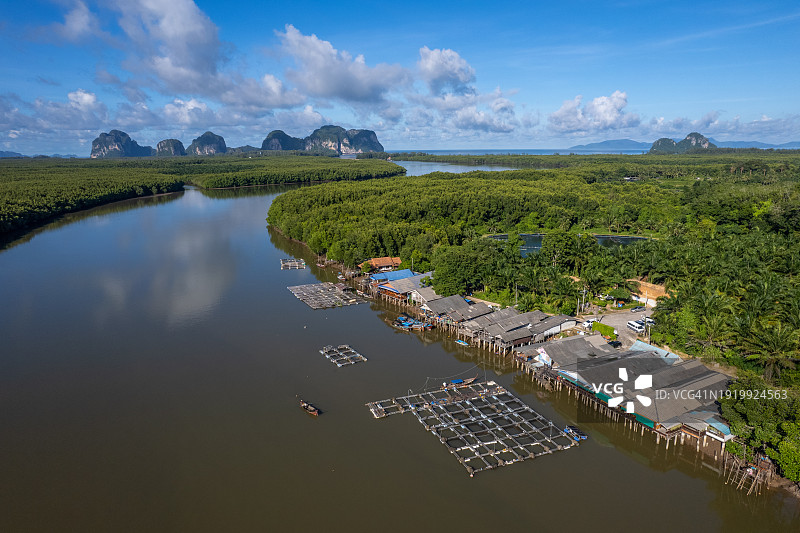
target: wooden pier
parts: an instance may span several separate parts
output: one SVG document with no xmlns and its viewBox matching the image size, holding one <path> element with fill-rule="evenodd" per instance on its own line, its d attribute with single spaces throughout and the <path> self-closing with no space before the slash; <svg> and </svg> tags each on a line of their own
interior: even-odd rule
<svg viewBox="0 0 800 533">
<path fill-rule="evenodd" d="M 423 426 L 437 437 L 465 468 L 471 477 L 477 472 L 489 470 L 569 448 L 578 443 L 551 422 L 494 382 L 488 381 L 448 387 L 366 404 L 376 419 L 411 411 Z"/>
<path fill-rule="evenodd" d="M 306 262 L 302 259 L 286 258 L 280 260 L 281 270 L 302 269 L 306 269 Z"/>
<path fill-rule="evenodd" d="M 355 364 L 359 362 L 366 362 L 367 358 L 355 350 L 349 345 L 340 345 L 336 347 L 329 345 L 319 350 L 326 358 L 339 367 Z"/>
<path fill-rule="evenodd" d="M 287 287 L 296 297 L 313 309 L 319 309 L 339 307 L 363 303 L 365 300 L 354 294 L 348 293 L 342 290 L 332 283 L 328 282 Z"/>
</svg>

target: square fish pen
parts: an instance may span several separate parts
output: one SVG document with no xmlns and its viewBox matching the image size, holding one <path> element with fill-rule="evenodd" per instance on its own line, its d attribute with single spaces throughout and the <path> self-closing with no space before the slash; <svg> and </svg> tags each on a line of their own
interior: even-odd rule
<svg viewBox="0 0 800 533">
<path fill-rule="evenodd" d="M 340 345 L 336 347 L 329 345 L 321 349 L 320 351 L 326 358 L 339 367 L 355 364 L 359 362 L 366 362 L 367 358 L 353 349 L 350 345 Z"/>
<path fill-rule="evenodd" d="M 303 259 L 280 259 L 281 266 L 281 270 L 288 269 L 306 269 L 306 264 Z"/>
<path fill-rule="evenodd" d="M 295 296 L 313 309 L 319 309 L 339 307 L 359 304 L 365 301 L 356 295 L 348 294 L 336 287 L 333 283 L 327 282 L 287 287 Z"/>
<path fill-rule="evenodd" d="M 495 382 L 490 381 L 441 389 L 367 404 L 375 419 L 410 411 L 428 431 L 434 434 L 465 468 L 471 477 L 478 472 L 492 469 L 570 448 L 578 444 L 564 432 Z"/>
</svg>

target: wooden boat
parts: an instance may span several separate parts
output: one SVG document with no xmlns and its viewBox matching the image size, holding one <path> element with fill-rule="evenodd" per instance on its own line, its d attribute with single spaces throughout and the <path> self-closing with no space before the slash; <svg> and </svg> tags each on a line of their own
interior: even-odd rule
<svg viewBox="0 0 800 533">
<path fill-rule="evenodd" d="M 476 380 L 477 380 L 478 376 L 466 379 L 461 379 L 451 380 L 450 382 L 446 382 L 442 384 L 442 389 L 450 389 L 471 384 Z"/>
<path fill-rule="evenodd" d="M 464 346 L 469 346 L 469 343 L 463 340 L 459 339 L 455 341 L 456 343 L 461 345 Z"/>
<path fill-rule="evenodd" d="M 301 408 L 302 408 L 309 414 L 315 416 L 319 416 L 320 412 L 317 408 L 310 403 L 305 401 L 301 398 L 299 398 Z"/>
<path fill-rule="evenodd" d="M 576 426 L 566 425 L 564 432 L 576 441 L 587 440 L 588 436 L 578 428 Z"/>
</svg>

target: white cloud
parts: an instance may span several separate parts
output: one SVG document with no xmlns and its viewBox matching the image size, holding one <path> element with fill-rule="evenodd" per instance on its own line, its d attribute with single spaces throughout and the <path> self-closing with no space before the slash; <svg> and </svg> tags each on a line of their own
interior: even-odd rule
<svg viewBox="0 0 800 533">
<path fill-rule="evenodd" d="M 609 96 L 597 97 L 581 108 L 582 96 L 578 95 L 572 100 L 565 101 L 560 109 L 548 116 L 548 128 L 555 132 L 562 133 L 592 134 L 602 131 L 629 128 L 639 125 L 641 121 L 637 114 L 626 113 L 624 109 L 627 105 L 627 94 L 618 90 Z"/>
<path fill-rule="evenodd" d="M 433 94 L 439 94 L 447 90 L 453 93 L 462 94 L 473 90 L 468 84 L 475 82 L 475 70 L 456 52 L 450 49 L 430 49 L 425 46 L 419 49 L 420 58 L 417 65 L 421 77 L 428 85 Z"/>
<path fill-rule="evenodd" d="M 168 123 L 174 123 L 183 126 L 201 126 L 214 122 L 216 118 L 213 111 L 211 111 L 206 103 L 193 99 L 186 101 L 180 99 L 176 99 L 164 106 L 164 115 L 168 119 Z"/>
<path fill-rule="evenodd" d="M 382 102 L 388 93 L 409 82 L 409 73 L 399 65 L 380 64 L 369 68 L 363 55 L 353 57 L 346 51 L 337 51 L 330 42 L 319 39 L 316 35 L 304 35 L 292 25 L 286 25 L 285 32 L 276 32 L 282 43 L 284 51 L 293 58 L 299 68 L 287 70 L 287 77 L 310 95 L 341 100 L 348 102 Z"/>
<path fill-rule="evenodd" d="M 165 3 L 160 0 L 115 0 L 115 7 L 121 15 L 118 22 L 128 41 L 125 47 L 129 57 L 120 65 L 134 76 L 128 81 L 116 83 L 122 87 L 127 98 L 132 102 L 143 101 L 144 96 L 139 87 L 149 87 L 169 96 L 184 95 L 190 97 L 199 96 L 215 100 L 236 108 L 246 109 L 253 113 L 262 114 L 276 108 L 292 107 L 303 103 L 305 98 L 294 90 L 287 90 L 279 79 L 268 73 L 256 78 L 245 76 L 242 72 L 222 70 L 226 63 L 225 44 L 220 41 L 218 28 L 192 0 L 175 0 Z M 106 82 L 115 83 L 107 75 Z"/>
<path fill-rule="evenodd" d="M 280 129 L 284 131 L 288 134 L 300 137 L 305 137 L 315 129 L 331 122 L 310 105 L 306 105 L 301 111 L 281 111 L 276 113 L 272 121 L 272 129 Z"/>
<path fill-rule="evenodd" d="M 791 115 L 781 118 L 774 118 L 763 115 L 757 119 L 746 121 L 742 121 L 739 115 L 730 120 L 722 120 L 720 111 L 711 111 L 696 119 L 681 117 L 668 120 L 663 117 L 653 118 L 643 129 L 644 134 L 654 137 L 682 137 L 691 132 L 696 131 L 711 137 L 716 137 L 720 140 L 755 140 L 766 142 L 782 143 L 796 138 L 800 129 L 800 115 Z"/>
<path fill-rule="evenodd" d="M 202 12 L 192 0 L 175 0 L 165 3 L 158 0 L 115 0 L 114 6 L 121 14 L 118 23 L 131 43 L 128 49 L 132 53 L 124 66 L 133 72 L 154 76 L 167 90 L 183 94 L 205 92 L 210 80 L 217 78 L 217 66 L 221 59 L 221 46 L 216 25 Z"/>
<path fill-rule="evenodd" d="M 76 0 L 70 10 L 65 14 L 63 23 L 54 23 L 42 29 L 38 32 L 41 38 L 48 40 L 53 38 L 54 36 L 70 42 L 77 42 L 93 36 L 106 36 L 100 29 L 97 17 L 93 14 L 82 0 Z"/>
<path fill-rule="evenodd" d="M 504 122 L 496 116 L 493 116 L 486 112 L 478 110 L 475 106 L 458 110 L 453 120 L 453 125 L 460 129 L 471 130 L 475 130 L 498 133 L 507 133 L 514 130 L 514 124 L 510 122 Z"/>
<path fill-rule="evenodd" d="M 47 131 L 54 130 L 80 130 L 95 129 L 103 127 L 108 118 L 108 113 L 105 104 L 99 102 L 95 94 L 82 89 L 78 89 L 67 94 L 67 102 L 56 102 L 37 99 L 33 104 L 34 111 L 31 117 L 33 124 L 26 120 L 29 124 L 39 130 Z"/>
</svg>

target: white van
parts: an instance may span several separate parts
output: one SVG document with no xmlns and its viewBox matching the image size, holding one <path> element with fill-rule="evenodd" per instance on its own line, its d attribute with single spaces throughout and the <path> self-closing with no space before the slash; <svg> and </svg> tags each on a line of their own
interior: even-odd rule
<svg viewBox="0 0 800 533">
<path fill-rule="evenodd" d="M 627 323 L 627 327 L 632 330 L 638 334 L 645 332 L 645 327 L 640 323 L 636 321 L 628 321 Z"/>
</svg>

